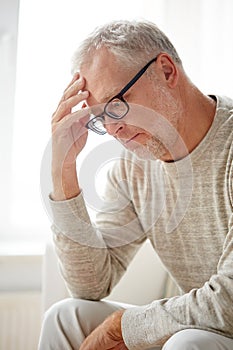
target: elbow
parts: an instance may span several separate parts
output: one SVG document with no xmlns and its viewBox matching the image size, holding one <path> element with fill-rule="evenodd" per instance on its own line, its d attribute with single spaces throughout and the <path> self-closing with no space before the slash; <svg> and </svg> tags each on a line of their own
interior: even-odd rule
<svg viewBox="0 0 233 350">
<path fill-rule="evenodd" d="M 89 288 L 83 289 L 75 288 L 71 286 L 67 286 L 70 296 L 73 298 L 83 299 L 86 300 L 99 301 L 105 298 L 110 294 L 110 289 L 96 288 L 87 289 Z"/>
</svg>

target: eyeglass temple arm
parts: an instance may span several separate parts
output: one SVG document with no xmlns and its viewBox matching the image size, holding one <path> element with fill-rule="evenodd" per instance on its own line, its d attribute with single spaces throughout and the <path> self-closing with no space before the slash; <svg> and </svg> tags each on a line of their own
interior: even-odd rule
<svg viewBox="0 0 233 350">
<path fill-rule="evenodd" d="M 125 94 L 126 91 L 140 78 L 151 64 L 157 60 L 157 55 L 156 57 L 149 61 L 135 76 L 128 84 L 127 82 L 127 85 L 119 92 L 118 97 L 120 97 Z"/>
</svg>

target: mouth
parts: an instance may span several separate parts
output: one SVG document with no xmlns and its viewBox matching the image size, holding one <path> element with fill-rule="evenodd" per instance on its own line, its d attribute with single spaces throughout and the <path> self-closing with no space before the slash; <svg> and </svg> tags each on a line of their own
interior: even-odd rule
<svg viewBox="0 0 233 350">
<path fill-rule="evenodd" d="M 124 145 L 125 143 L 125 145 L 131 142 L 132 141 L 138 142 L 136 140 L 136 138 L 141 134 L 138 133 L 129 139 L 123 142 Z"/>
</svg>

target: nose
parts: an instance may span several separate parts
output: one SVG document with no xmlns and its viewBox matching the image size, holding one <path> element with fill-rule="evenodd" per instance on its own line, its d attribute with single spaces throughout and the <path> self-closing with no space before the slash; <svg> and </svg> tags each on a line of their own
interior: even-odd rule
<svg viewBox="0 0 233 350">
<path fill-rule="evenodd" d="M 106 130 L 108 134 L 114 137 L 118 135 L 123 131 L 125 127 L 125 123 L 121 120 L 118 120 L 107 117 L 107 119 L 105 116 L 105 121 L 104 125 Z"/>
</svg>

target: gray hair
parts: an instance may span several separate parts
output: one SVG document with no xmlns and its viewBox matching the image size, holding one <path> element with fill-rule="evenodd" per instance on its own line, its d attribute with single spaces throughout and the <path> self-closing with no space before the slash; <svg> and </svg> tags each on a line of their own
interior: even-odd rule
<svg viewBox="0 0 233 350">
<path fill-rule="evenodd" d="M 80 69 L 83 63 L 87 62 L 98 49 L 104 47 L 111 51 L 118 60 L 119 62 L 123 63 L 126 68 L 145 63 L 157 55 L 161 52 L 167 52 L 175 62 L 182 65 L 181 60 L 176 51 L 176 50 L 168 38 L 154 23 L 147 21 L 135 21 L 120 20 L 118 21 L 114 21 L 98 27 L 82 42 L 74 54 L 72 61 L 72 71 L 74 72 Z"/>
</svg>

